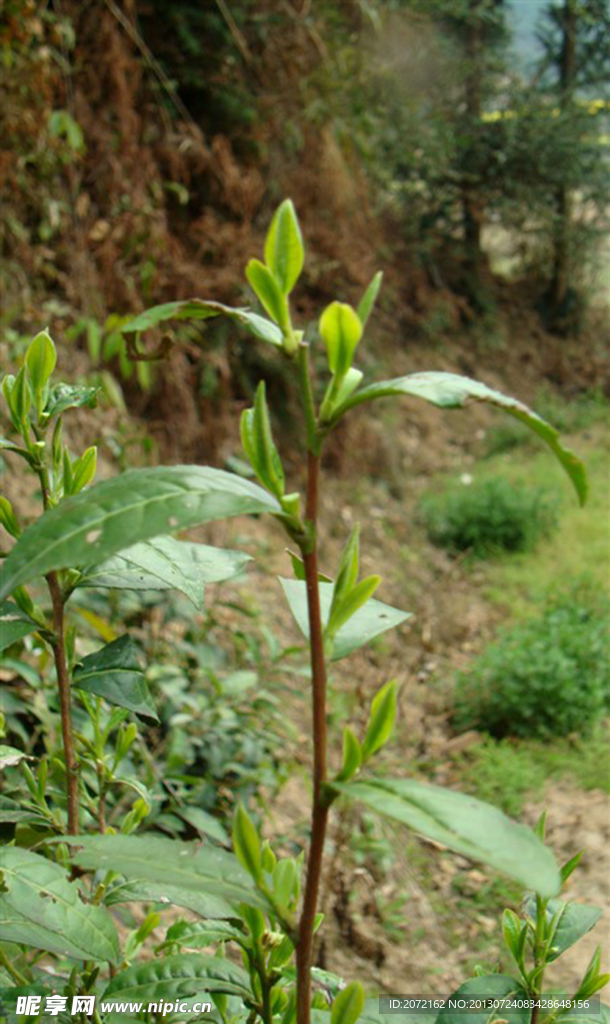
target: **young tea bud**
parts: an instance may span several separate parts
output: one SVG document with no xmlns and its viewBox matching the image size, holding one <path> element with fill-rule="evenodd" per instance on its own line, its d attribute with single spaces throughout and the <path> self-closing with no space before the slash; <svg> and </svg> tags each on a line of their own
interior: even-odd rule
<svg viewBox="0 0 610 1024">
<path fill-rule="evenodd" d="M 56 365 L 57 357 L 55 346 L 47 330 L 36 335 L 26 350 L 25 363 L 38 405 L 39 411 L 41 411 L 42 405 L 41 400 L 44 389 Z"/>
<path fill-rule="evenodd" d="M 335 301 L 327 307 L 320 318 L 319 329 L 326 346 L 329 365 L 332 373 L 339 378 L 343 377 L 351 367 L 355 351 L 362 336 L 363 330 L 361 322 L 356 312 L 349 305 Z"/>
<path fill-rule="evenodd" d="M 294 206 L 291 200 L 285 200 L 278 208 L 273 218 L 266 238 L 264 255 L 266 264 L 285 296 L 291 292 L 302 271 L 304 260 L 304 248 L 300 229 Z"/>
</svg>

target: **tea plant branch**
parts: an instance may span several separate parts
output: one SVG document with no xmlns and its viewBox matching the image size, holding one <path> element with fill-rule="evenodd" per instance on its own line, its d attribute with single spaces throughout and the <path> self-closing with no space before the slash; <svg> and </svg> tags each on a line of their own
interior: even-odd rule
<svg viewBox="0 0 610 1024">
<path fill-rule="evenodd" d="M 15 968 L 2 949 L 0 949 L 0 965 L 3 967 L 18 986 L 28 986 L 28 980 Z"/>
<path fill-rule="evenodd" d="M 79 831 L 79 803 L 78 764 L 75 752 L 71 705 L 71 684 L 66 655 L 65 641 L 64 598 L 57 573 L 53 570 L 45 576 L 51 599 L 53 614 L 53 635 L 50 641 L 52 647 L 56 671 L 60 706 L 60 713 L 66 777 L 67 825 L 68 834 L 76 835 Z M 48 468 L 45 460 L 37 470 L 45 509 L 51 508 L 51 488 Z"/>
<path fill-rule="evenodd" d="M 318 451 L 317 431 L 309 372 L 307 347 L 300 345 L 298 355 L 303 399 L 307 423 L 308 459 L 306 502 L 306 520 L 311 541 L 302 547 L 307 595 L 312 679 L 312 720 L 314 751 L 313 776 L 313 797 L 311 839 L 307 867 L 306 880 L 296 953 L 297 977 L 297 1024 L 308 1024 L 310 1017 L 311 995 L 311 974 L 314 933 L 329 807 L 323 796 L 323 787 L 326 780 L 326 752 L 327 740 L 326 717 L 326 671 L 323 630 L 318 580 L 318 550 L 317 527 L 320 457 Z"/>
<path fill-rule="evenodd" d="M 71 710 L 71 684 L 67 663 L 65 646 L 64 603 L 57 573 L 51 571 L 46 578 L 53 609 L 54 637 L 52 643 L 59 692 L 61 723 L 66 775 L 66 788 L 68 821 L 67 830 L 69 834 L 76 835 L 79 830 L 79 806 L 78 765 L 75 752 Z"/>
<path fill-rule="evenodd" d="M 307 444 L 309 453 L 319 455 L 320 445 L 314 399 L 309 366 L 309 346 L 307 342 L 301 341 L 297 351 L 297 360 L 299 375 L 299 382 L 305 417 Z M 315 490 L 313 494 L 313 502 L 314 516 L 307 512 L 307 519 L 314 519 L 317 508 L 317 473 L 315 479 Z"/>
</svg>

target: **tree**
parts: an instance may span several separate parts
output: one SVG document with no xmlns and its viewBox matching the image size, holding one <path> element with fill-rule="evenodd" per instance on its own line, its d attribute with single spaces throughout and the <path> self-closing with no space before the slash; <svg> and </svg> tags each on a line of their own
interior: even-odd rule
<svg viewBox="0 0 610 1024">
<path fill-rule="evenodd" d="M 587 186 L 587 181 L 574 183 L 571 170 L 579 163 L 576 152 L 582 157 L 591 146 L 591 119 L 583 116 L 582 106 L 577 102 L 606 81 L 610 67 L 610 53 L 607 40 L 610 29 L 610 11 L 607 0 L 562 0 L 560 4 L 550 3 L 545 12 L 545 23 L 539 36 L 545 52 L 541 68 L 541 79 L 552 97 L 558 99 L 559 115 L 563 130 L 571 136 L 570 159 L 561 164 L 559 179 L 555 192 L 555 219 L 553 235 L 553 262 L 548 294 L 551 317 L 556 323 L 567 315 L 574 278 L 574 214 L 573 210 L 574 184 Z M 588 173 L 591 178 L 600 171 L 600 152 L 595 154 Z"/>
<path fill-rule="evenodd" d="M 507 39 L 504 0 L 476 0 L 472 3 L 461 0 L 436 0 L 432 6 L 437 8 L 441 22 L 458 41 L 463 57 L 463 98 L 458 110 L 464 111 L 455 120 L 457 166 L 462 212 L 468 295 L 480 306 L 483 298 L 483 253 L 481 243 L 481 233 L 484 215 L 484 185 L 487 165 L 485 158 L 487 127 L 482 120 L 485 99 L 491 91 L 494 75 L 498 70 L 498 58 L 501 45 Z"/>
</svg>

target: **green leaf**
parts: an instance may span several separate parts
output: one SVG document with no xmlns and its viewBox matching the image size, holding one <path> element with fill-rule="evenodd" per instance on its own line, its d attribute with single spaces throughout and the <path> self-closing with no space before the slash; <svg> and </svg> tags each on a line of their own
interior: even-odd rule
<svg viewBox="0 0 610 1024">
<path fill-rule="evenodd" d="M 204 604 L 204 587 L 206 583 L 219 582 L 235 577 L 252 558 L 248 555 L 238 551 L 178 540 L 169 536 L 160 536 L 133 546 L 99 565 L 87 567 L 78 583 L 78 587 L 91 587 L 139 590 L 158 590 L 175 589 L 181 591 L 199 610 Z"/>
<path fill-rule="evenodd" d="M 331 1011 L 330 1020 L 331 1024 L 355 1024 L 364 1008 L 365 1002 L 365 996 L 363 986 L 358 982 L 352 982 L 339 992 L 333 1001 Z"/>
<path fill-rule="evenodd" d="M 493 974 L 468 980 L 451 995 L 451 1000 L 477 1000 L 486 997 L 497 999 L 514 999 L 524 1005 L 515 1009 L 502 1007 L 477 1010 L 469 1010 L 447 1006 L 441 1010 L 436 1018 L 436 1024 L 490 1024 L 500 1018 L 508 1024 L 529 1024 L 532 1010 L 527 1007 L 528 994 L 516 980 L 506 975 Z"/>
<path fill-rule="evenodd" d="M 9 601 L 1 601 L 0 606 L 0 651 L 4 650 L 22 638 L 40 628 L 37 624 L 24 614 L 18 606 Z"/>
<path fill-rule="evenodd" d="M 343 597 L 340 606 L 331 609 L 328 620 L 327 633 L 333 640 L 337 633 L 341 631 L 359 610 L 366 606 L 381 582 L 381 576 L 373 575 L 363 579 L 352 587 L 348 594 Z"/>
<path fill-rule="evenodd" d="M 304 563 L 301 556 L 287 548 L 286 550 L 290 558 L 293 569 L 296 579 L 304 581 L 306 578 Z M 321 572 L 318 572 L 318 579 L 320 582 L 333 583 L 332 579 L 328 576 Z"/>
<path fill-rule="evenodd" d="M 0 572 L 0 600 L 8 595 L 15 587 L 51 570 L 98 562 L 138 542 L 192 525 L 236 515 L 267 512 L 279 514 L 281 510 L 278 502 L 254 483 L 222 470 L 195 466 L 167 466 L 148 469 L 131 470 L 118 477 L 100 482 L 75 497 L 69 498 L 45 513 L 23 533 L 8 555 Z"/>
<path fill-rule="evenodd" d="M 377 272 L 374 276 L 367 288 L 356 311 L 364 329 L 373 309 L 382 284 L 383 276 L 383 272 Z"/>
<path fill-rule="evenodd" d="M 75 669 L 73 676 L 73 684 L 77 688 L 102 697 L 110 703 L 128 709 L 144 718 L 159 721 L 139 660 L 138 650 L 129 635 L 124 635 L 92 654 L 85 657 Z"/>
<path fill-rule="evenodd" d="M 283 496 L 285 488 L 284 472 L 279 454 L 273 440 L 265 392 L 265 385 L 262 380 L 257 387 L 254 408 L 244 411 L 241 420 L 241 437 L 244 450 L 260 482 L 278 498 Z"/>
<path fill-rule="evenodd" d="M 405 824 L 414 831 L 441 844 L 462 855 L 494 867 L 545 897 L 554 896 L 560 888 L 559 872 L 552 854 L 532 831 L 508 818 L 496 808 L 464 794 L 411 779 L 390 780 L 381 778 L 374 778 L 364 782 L 332 783 L 332 787 L 352 800 L 360 801 L 377 812 Z"/>
<path fill-rule="evenodd" d="M 347 304 L 334 301 L 325 309 L 320 318 L 319 331 L 325 343 L 327 351 L 329 366 L 333 374 L 339 378 L 344 376 L 350 369 L 355 351 L 363 333 L 362 325 L 356 312 Z"/>
<path fill-rule="evenodd" d="M 77 883 L 68 881 L 63 868 L 39 855 L 15 847 L 5 847 L 0 850 L 0 933 L 4 941 L 28 945 L 59 955 L 82 960 L 113 961 L 119 957 L 118 936 L 110 915 L 105 908 L 82 902 Z"/>
<path fill-rule="evenodd" d="M 569 859 L 561 868 L 561 875 L 562 883 L 564 884 L 578 866 L 583 858 L 583 851 L 580 851 Z"/>
<path fill-rule="evenodd" d="M 221 992 L 247 999 L 253 998 L 247 973 L 240 967 L 223 958 L 198 953 L 194 954 L 180 954 L 131 966 L 113 978 L 99 999 L 98 1004 L 137 1002 L 145 1004 L 164 1002 L 209 1002 L 208 993 Z M 104 1020 L 124 1019 L 124 1009 L 115 1010 L 109 1009 L 104 1016 Z"/>
<path fill-rule="evenodd" d="M 284 858 L 277 863 L 273 872 L 273 882 L 274 894 L 280 906 L 289 908 L 295 896 L 298 898 L 299 882 L 296 863 L 293 858 Z"/>
<path fill-rule="evenodd" d="M 354 367 L 350 367 L 341 380 L 336 392 L 334 402 L 334 407 L 341 405 L 358 387 L 363 377 L 363 372 Z"/>
<path fill-rule="evenodd" d="M 220 820 L 202 808 L 197 806 L 188 805 L 176 807 L 176 812 L 180 818 L 192 826 L 201 834 L 210 837 L 223 846 L 230 846 L 230 839 Z"/>
<path fill-rule="evenodd" d="M 0 524 L 9 534 L 15 538 L 19 536 L 21 531 L 11 504 L 7 498 L 0 496 Z"/>
<path fill-rule="evenodd" d="M 361 766 L 363 755 L 361 746 L 355 734 L 349 727 L 345 727 L 343 733 L 343 746 L 342 767 L 340 772 L 336 777 L 336 781 L 347 781 L 353 777 Z"/>
<path fill-rule="evenodd" d="M 214 846 L 202 846 L 198 843 L 187 843 L 151 835 L 143 836 L 106 835 L 102 836 L 78 836 L 73 843 L 83 848 L 73 854 L 73 862 L 86 869 L 113 870 L 123 875 L 127 880 L 145 883 L 166 896 L 166 902 L 178 902 L 169 895 L 175 889 L 182 901 L 190 892 L 192 901 L 189 905 L 197 912 L 194 899 L 201 895 L 208 897 L 208 905 L 215 904 L 216 910 L 206 910 L 206 916 L 222 918 L 237 916 L 232 908 L 241 902 L 265 910 L 271 909 L 264 897 L 256 891 L 252 879 L 233 854 Z"/>
<path fill-rule="evenodd" d="M 553 934 L 550 939 L 547 961 L 552 962 L 581 939 L 586 934 L 593 929 L 603 912 L 600 908 L 593 906 L 571 902 L 566 902 L 556 899 L 550 899 L 546 908 L 547 928 L 553 918 L 558 914 Z M 536 903 L 535 898 L 529 897 L 525 904 L 525 913 L 535 920 L 536 916 Z"/>
<path fill-rule="evenodd" d="M 237 911 L 224 899 L 207 891 L 200 890 L 196 892 L 191 888 L 184 888 L 178 885 L 168 884 L 160 879 L 154 882 L 140 880 L 125 882 L 113 886 L 104 898 L 104 903 L 109 907 L 122 904 L 138 902 L 147 903 L 157 903 L 163 907 L 174 906 L 186 909 L 206 919 L 227 919 L 237 916 Z"/>
<path fill-rule="evenodd" d="M 17 427 L 26 423 L 29 414 L 32 401 L 32 392 L 26 374 L 25 367 L 22 367 L 16 377 L 15 382 L 10 395 L 10 407 L 14 417 L 13 421 Z"/>
<path fill-rule="evenodd" d="M 302 237 L 294 205 L 291 200 L 284 200 L 276 211 L 267 234 L 264 253 L 265 261 L 286 296 L 291 292 L 302 271 L 304 260 L 304 250 Z"/>
<path fill-rule="evenodd" d="M 100 391 L 100 387 L 73 385 L 59 383 L 51 389 L 44 411 L 49 418 L 60 415 L 68 409 L 81 407 L 94 408 L 97 402 L 97 397 Z"/>
<path fill-rule="evenodd" d="M 262 880 L 261 844 L 256 828 L 248 815 L 242 803 L 239 803 L 235 814 L 233 826 L 233 844 L 236 855 L 242 865 L 258 883 Z"/>
<path fill-rule="evenodd" d="M 373 700 L 366 734 L 362 746 L 362 760 L 366 761 L 386 743 L 392 734 L 396 716 L 397 702 L 396 685 L 394 681 L 390 681 L 380 689 Z"/>
<path fill-rule="evenodd" d="M 598 1011 L 597 1007 L 589 1011 L 576 1009 L 572 1010 L 568 1010 L 564 1013 L 561 1013 L 558 1019 L 562 1024 L 610 1024 L 610 1006 L 601 1003 Z"/>
<path fill-rule="evenodd" d="M 47 330 L 38 333 L 29 345 L 25 354 L 25 361 L 35 393 L 40 395 L 55 367 L 57 360 L 57 355 L 55 346 Z"/>
<path fill-rule="evenodd" d="M 332 419 L 333 424 L 350 409 L 362 403 L 387 396 L 404 395 L 419 397 L 442 408 L 462 408 L 473 402 L 485 402 L 501 408 L 522 422 L 543 439 L 556 456 L 571 479 L 581 504 L 585 503 L 587 492 L 586 468 L 578 457 L 560 444 L 558 431 L 526 406 L 517 400 L 492 389 L 480 382 L 451 373 L 441 372 L 423 372 L 373 384 L 364 388 L 349 398 L 335 410 Z"/>
<path fill-rule="evenodd" d="M 334 613 L 341 608 L 344 600 L 354 587 L 357 580 L 359 568 L 359 528 L 357 524 L 353 529 L 343 551 L 334 584 L 333 595 L 329 620 L 332 624 Z"/>
<path fill-rule="evenodd" d="M 18 765 L 22 760 L 32 760 L 32 758 L 27 755 L 22 751 L 14 747 L 0 744 L 0 770 Z"/>
<path fill-rule="evenodd" d="M 507 947 L 519 967 L 523 968 L 523 955 L 522 942 L 523 926 L 521 921 L 514 911 L 508 909 L 504 909 L 502 917 L 502 925 L 504 940 Z"/>
<path fill-rule="evenodd" d="M 284 329 L 288 327 L 288 313 L 286 299 L 276 279 L 270 270 L 260 261 L 256 259 L 251 259 L 246 268 L 246 276 L 252 288 L 263 306 L 272 319 Z"/>
<path fill-rule="evenodd" d="M 399 625 L 407 619 L 411 617 L 411 613 L 403 612 L 376 600 L 369 600 L 335 635 L 331 655 L 332 660 L 339 660 L 380 634 Z M 309 637 L 306 584 L 299 580 L 291 580 L 279 577 L 279 579 L 296 622 L 305 636 Z M 320 599 L 323 623 L 327 623 L 332 600 L 333 584 L 327 583 L 319 583 Z"/>
<path fill-rule="evenodd" d="M 233 941 L 242 942 L 245 934 L 229 922 L 224 921 L 206 922 L 179 921 L 168 928 L 164 941 L 158 949 L 162 950 L 173 945 L 194 949 L 206 948 L 211 945 L 226 941 Z"/>
<path fill-rule="evenodd" d="M 29 807 L 26 805 L 22 806 L 15 801 L 7 797 L 0 795 L 0 823 L 17 823 L 19 822 L 36 824 L 40 826 L 48 826 L 48 820 L 37 809 Z M 0 893 L 2 887 L 0 879 Z"/>
<path fill-rule="evenodd" d="M 197 320 L 225 316 L 246 329 L 257 338 L 279 347 L 283 346 L 283 337 L 281 329 L 271 322 L 245 308 L 232 308 L 217 302 L 196 299 L 161 304 L 151 308 L 124 324 L 120 328 L 121 333 L 130 333 L 143 332 L 169 320 Z"/>
<path fill-rule="evenodd" d="M 96 471 L 97 453 L 97 447 L 91 446 L 84 452 L 82 456 L 75 461 L 72 467 L 72 471 L 73 475 L 71 493 L 76 494 L 82 490 L 93 480 Z"/>
</svg>

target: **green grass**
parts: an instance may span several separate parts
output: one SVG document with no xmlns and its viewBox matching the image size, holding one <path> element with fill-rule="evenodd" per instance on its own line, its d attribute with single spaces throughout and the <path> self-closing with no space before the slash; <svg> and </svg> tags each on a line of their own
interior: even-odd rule
<svg viewBox="0 0 610 1024">
<path fill-rule="evenodd" d="M 527 801 L 541 799 L 545 782 L 550 778 L 566 778 L 586 790 L 598 788 L 610 794 L 610 751 L 608 726 L 601 723 L 587 740 L 558 739 L 551 742 L 502 740 L 489 739 L 460 757 L 462 786 L 475 796 L 500 808 L 511 817 L 519 818 Z"/>
<path fill-rule="evenodd" d="M 517 483 L 535 482 L 540 487 L 553 490 L 559 503 L 561 519 L 559 531 L 539 542 L 535 552 L 514 553 L 486 566 L 484 592 L 487 599 L 502 606 L 510 617 L 520 618 L 533 613 L 541 600 L 550 593 L 564 588 L 570 580 L 588 577 L 602 589 L 607 590 L 610 577 L 610 486 L 609 455 L 601 430 L 597 426 L 590 435 L 572 439 L 572 447 L 586 463 L 590 487 L 589 498 L 584 508 L 579 507 L 565 475 L 550 454 L 543 450 L 515 449 L 509 453 L 487 460 L 479 469 L 482 477 L 505 475 L 508 480 Z"/>
<path fill-rule="evenodd" d="M 482 730 L 496 737 L 545 738 L 572 735 L 588 736 L 595 725 L 610 709 L 610 667 L 607 642 L 610 619 L 610 600 L 598 586 L 585 579 L 568 582 L 561 590 L 545 601 L 537 615 L 501 630 L 494 641 L 481 652 L 466 670 L 457 674 L 454 703 L 454 724 L 459 731 L 470 728 Z"/>
</svg>

